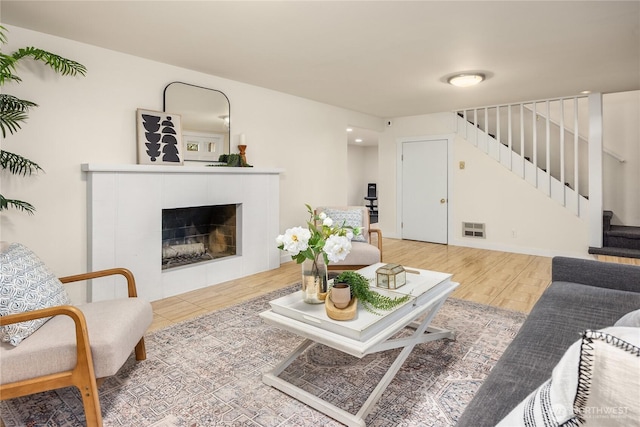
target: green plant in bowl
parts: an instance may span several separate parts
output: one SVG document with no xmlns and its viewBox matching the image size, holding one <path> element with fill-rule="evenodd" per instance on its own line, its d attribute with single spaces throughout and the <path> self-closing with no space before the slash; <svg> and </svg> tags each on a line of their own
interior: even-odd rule
<svg viewBox="0 0 640 427">
<path fill-rule="evenodd" d="M 362 304 L 366 310 L 375 314 L 382 315 L 377 310 L 389 311 L 398 306 L 403 304 L 409 300 L 411 296 L 407 295 L 399 297 L 392 298 L 381 294 L 371 289 L 370 284 L 371 279 L 368 279 L 359 273 L 352 271 L 344 271 L 334 279 L 334 283 L 346 283 L 350 285 L 351 293 L 352 297 L 356 297 Z"/>
</svg>

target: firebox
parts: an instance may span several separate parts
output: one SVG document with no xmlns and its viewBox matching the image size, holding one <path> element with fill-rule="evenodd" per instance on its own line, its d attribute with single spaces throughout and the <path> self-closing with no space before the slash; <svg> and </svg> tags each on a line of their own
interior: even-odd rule
<svg viewBox="0 0 640 427">
<path fill-rule="evenodd" d="M 236 213 L 239 205 L 233 204 L 218 205 L 168 209 L 162 209 L 162 266 L 163 270 L 236 255 L 237 247 L 237 217 Z"/>
</svg>

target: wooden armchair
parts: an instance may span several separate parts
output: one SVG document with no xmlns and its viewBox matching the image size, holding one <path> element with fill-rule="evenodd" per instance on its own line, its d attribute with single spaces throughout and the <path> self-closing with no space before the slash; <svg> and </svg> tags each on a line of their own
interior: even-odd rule
<svg viewBox="0 0 640 427">
<path fill-rule="evenodd" d="M 61 283 L 74 282 L 114 275 L 121 275 L 126 279 L 129 298 L 89 303 L 77 306 L 65 305 L 46 308 L 0 317 L 0 326 L 41 318 L 52 317 L 38 329 L 16 346 L 4 342 L 0 343 L 0 399 L 5 400 L 45 391 L 71 386 L 78 387 L 82 396 L 87 426 L 103 426 L 98 390 L 103 378 L 114 375 L 129 357 L 134 347 L 136 360 L 144 360 L 146 355 L 143 335 L 152 321 L 152 309 L 149 303 L 138 299 L 134 277 L 130 271 L 122 268 L 106 270 L 60 278 Z"/>
<path fill-rule="evenodd" d="M 362 237 L 358 240 L 352 240 L 352 250 L 343 261 L 327 265 L 329 270 L 356 270 L 382 261 L 382 233 L 380 229 L 371 227 L 369 214 L 369 210 L 363 206 L 328 206 L 326 207 L 317 207 L 315 210 L 317 214 L 324 212 L 335 221 L 341 223 L 345 220 L 345 225 L 362 227 Z M 374 234 L 377 237 L 374 245 L 372 237 Z"/>
</svg>

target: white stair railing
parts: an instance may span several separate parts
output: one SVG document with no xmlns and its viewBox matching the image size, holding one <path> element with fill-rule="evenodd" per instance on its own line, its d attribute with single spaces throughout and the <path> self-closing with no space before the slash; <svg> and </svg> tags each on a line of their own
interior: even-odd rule
<svg viewBox="0 0 640 427">
<path fill-rule="evenodd" d="M 455 111 L 457 119 L 457 132 L 471 143 L 547 195 L 581 217 L 588 216 L 589 180 L 589 160 L 588 139 L 582 135 L 590 135 L 590 103 L 601 98 L 581 96 L 532 101 L 514 104 L 498 105 L 459 110 Z M 593 110 L 602 109 L 592 105 Z"/>
</svg>

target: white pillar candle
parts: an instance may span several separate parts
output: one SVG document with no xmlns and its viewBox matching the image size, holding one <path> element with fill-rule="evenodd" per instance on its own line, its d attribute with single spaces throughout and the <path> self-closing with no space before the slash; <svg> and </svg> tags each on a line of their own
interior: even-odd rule
<svg viewBox="0 0 640 427">
<path fill-rule="evenodd" d="M 246 137 L 244 133 L 240 133 L 242 134 L 239 134 L 239 145 L 246 145 Z"/>
</svg>

